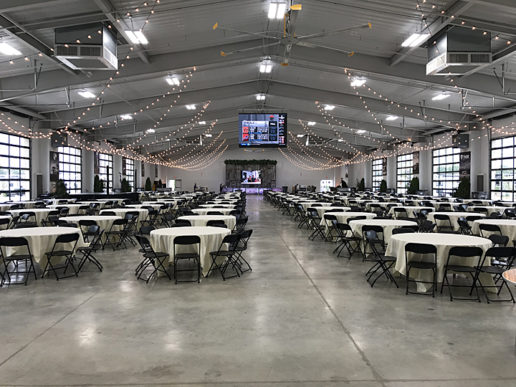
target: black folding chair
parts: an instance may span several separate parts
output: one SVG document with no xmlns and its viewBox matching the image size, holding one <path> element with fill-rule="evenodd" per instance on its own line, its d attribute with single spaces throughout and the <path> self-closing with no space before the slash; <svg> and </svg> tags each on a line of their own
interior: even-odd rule
<svg viewBox="0 0 516 387">
<path fill-rule="evenodd" d="M 74 276 L 78 277 L 78 272 L 73 262 L 73 257 L 77 243 L 80 237 L 79 233 L 74 233 L 70 234 L 66 234 L 58 235 L 53 246 L 52 251 L 46 253 L 47 262 L 41 276 L 42 279 L 50 270 L 55 276 L 57 280 Z M 54 258 L 59 259 L 65 259 L 64 265 L 56 266 L 52 262 Z M 69 267 L 71 267 L 74 275 L 64 276 Z M 63 276 L 59 276 L 56 269 L 64 269 Z M 73 244 L 71 250 L 67 245 L 69 244 Z"/>
<path fill-rule="evenodd" d="M 495 224 L 491 224 L 479 223 L 479 226 L 480 236 L 486 238 L 493 233 L 497 234 L 501 236 L 502 234 L 501 230 L 499 226 Z"/>
<path fill-rule="evenodd" d="M 385 256 L 382 251 L 384 247 L 384 241 L 378 238 L 377 233 L 373 230 L 369 230 L 364 233 L 364 237 L 372 253 L 367 257 L 367 261 L 371 261 L 375 263 L 373 265 L 366 274 L 367 281 L 372 288 L 376 282 L 380 277 L 384 276 L 389 280 L 395 284 L 398 289 L 399 287 L 391 273 L 390 270 L 396 262 L 396 258 L 394 257 Z M 373 276 L 379 272 L 374 279 Z"/>
<path fill-rule="evenodd" d="M 427 283 L 432 284 L 432 291 L 431 296 L 435 298 L 435 291 L 437 287 L 437 250 L 434 245 L 414 243 L 408 243 L 405 247 L 406 280 L 406 294 L 428 295 L 427 293 L 409 292 L 409 282 L 420 283 Z M 432 270 L 433 274 L 433 278 L 432 282 L 415 280 L 410 278 L 410 272 L 412 269 L 423 270 Z M 422 261 L 411 259 L 409 259 L 409 254 L 413 254 L 412 253 L 431 257 L 431 261 Z"/>
<path fill-rule="evenodd" d="M 345 247 L 348 252 L 349 256 L 348 259 L 351 259 L 352 255 L 360 248 L 361 237 L 355 236 L 349 224 L 345 223 L 338 223 L 335 225 L 335 229 L 337 232 L 337 240 L 338 246 L 334 249 L 333 253 L 337 253 L 338 258 Z"/>
<path fill-rule="evenodd" d="M 252 229 L 247 229 L 249 230 L 245 230 L 239 234 L 239 239 L 238 243 L 234 249 L 235 253 L 234 257 L 236 265 L 240 271 L 240 273 L 244 273 L 248 271 L 253 271 L 250 265 L 248 262 L 243 256 L 244 251 L 246 251 L 248 247 L 248 242 L 251 236 L 253 231 Z"/>
<path fill-rule="evenodd" d="M 463 235 L 472 235 L 472 228 L 469 224 L 465 217 L 459 217 L 457 220 L 459 227 L 460 233 Z"/>
<path fill-rule="evenodd" d="M 93 225 L 88 227 L 88 234 L 91 239 L 88 246 L 78 248 L 76 252 L 83 254 L 79 262 L 78 268 L 78 272 L 81 272 L 83 267 L 86 262 L 92 262 L 102 273 L 103 266 L 97 258 L 93 255 L 98 250 L 102 248 L 102 236 L 105 230 L 100 230 L 100 227 L 97 225 Z"/>
<path fill-rule="evenodd" d="M 207 274 L 210 275 L 214 270 L 219 270 L 221 276 L 224 281 L 227 279 L 240 276 L 236 249 L 242 234 L 229 234 L 224 237 L 217 251 L 210 252 L 212 262 Z M 230 264 L 234 271 L 234 274 L 230 276 L 226 276 L 225 274 Z M 216 261 L 222 257 L 222 262 L 218 262 Z"/>
<path fill-rule="evenodd" d="M 169 258 L 169 254 L 162 252 L 155 252 L 150 243 L 147 237 L 142 235 L 134 235 L 141 248 L 140 251 L 143 255 L 143 260 L 139 264 L 135 270 L 135 275 L 138 280 L 144 280 L 147 284 L 151 278 L 155 275 L 157 276 L 160 272 L 165 274 L 170 281 L 171 278 L 163 263 L 164 261 L 168 262 Z M 152 272 L 146 277 L 143 276 L 148 267 L 152 267 Z"/>
<path fill-rule="evenodd" d="M 213 220 L 213 219 L 207 221 L 206 226 L 215 227 L 227 228 L 227 226 L 223 220 Z"/>
<path fill-rule="evenodd" d="M 179 282 L 200 282 L 201 274 L 200 254 L 201 248 L 201 241 L 199 236 L 193 235 L 186 235 L 182 236 L 176 236 L 174 239 L 174 270 L 173 274 L 176 285 Z M 182 272 L 194 272 L 197 272 L 197 281 L 178 281 L 177 273 Z M 180 261 L 192 261 L 196 265 L 195 269 L 179 269 L 178 266 Z M 197 248 L 197 252 L 177 253 L 177 246 L 184 248 L 188 246 Z"/>
<path fill-rule="evenodd" d="M 460 246 L 455 246 L 450 249 L 444 269 L 444 274 L 440 292 L 442 294 L 445 286 L 449 288 L 450 301 L 454 300 L 452 292 L 452 288 L 469 288 L 471 293 L 473 289 L 476 291 L 476 298 L 463 298 L 455 297 L 455 299 L 462 300 L 468 300 L 481 302 L 478 290 L 475 284 L 475 279 L 476 267 L 478 267 L 484 251 L 480 247 Z M 473 282 L 469 285 L 465 285 L 455 284 L 454 282 L 457 273 L 464 274 L 469 274 Z M 449 283 L 448 276 L 449 272 L 453 273 L 453 282 Z M 473 259 L 477 262 L 472 262 Z"/>
<path fill-rule="evenodd" d="M 512 268 L 516 255 L 516 248 L 512 247 L 493 247 L 487 250 L 481 263 L 476 269 L 474 285 L 478 282 L 484 293 L 487 301 L 487 303 L 496 302 L 511 301 L 515 304 L 515 300 L 511 290 L 506 281 L 502 276 L 503 272 Z M 485 289 L 488 288 L 494 288 L 498 291 L 495 293 L 499 296 L 504 286 L 505 286 L 510 296 L 508 299 L 490 299 Z M 494 285 L 486 285 L 481 282 L 480 274 L 484 273 L 493 277 Z M 490 260 L 491 266 L 486 266 L 486 260 Z"/>
<path fill-rule="evenodd" d="M 451 220 L 449 216 L 445 214 L 434 214 L 434 221 L 436 222 L 437 232 L 452 233 L 454 233 L 454 229 Z"/>
<path fill-rule="evenodd" d="M 309 240 L 315 240 L 318 236 L 323 240 L 327 240 L 325 233 L 326 229 L 326 225 L 321 223 L 321 219 L 318 215 L 317 209 L 311 207 L 307 209 L 307 216 L 309 221 L 308 223 L 310 228 L 313 232 L 308 236 Z"/>
<path fill-rule="evenodd" d="M 25 278 L 24 285 L 27 285 L 30 273 L 33 273 L 35 281 L 37 278 L 33 258 L 28 241 L 22 237 L 0 237 L 0 255 L 1 255 L 5 270 L 1 277 L 1 282 L 0 286 L 4 284 L 6 277 L 10 285 L 12 282 L 14 276 L 16 280 L 21 275 L 25 274 Z M 17 251 L 8 255 L 7 253 L 7 249 L 15 249 Z M 19 250 L 23 248 L 26 250 L 22 254 Z M 12 264 L 13 270 L 9 269 Z M 20 269 L 23 265 L 24 270 Z M 14 284 L 19 284 L 18 282 L 14 282 Z"/>
<path fill-rule="evenodd" d="M 382 255 L 385 250 L 384 231 L 382 226 L 376 225 L 363 225 L 362 228 L 363 260 L 363 261 L 367 261 L 368 257 L 367 251 L 369 247 L 369 239 L 367 236 L 369 231 L 374 231 L 375 237 L 375 243 L 381 243 L 377 247 Z"/>
<path fill-rule="evenodd" d="M 114 252 L 123 242 L 123 238 L 125 233 L 125 228 L 128 222 L 126 219 L 115 219 L 111 225 L 110 229 L 105 232 L 105 240 L 103 244 L 102 249 L 104 250 L 107 245 L 111 246 Z"/>
</svg>

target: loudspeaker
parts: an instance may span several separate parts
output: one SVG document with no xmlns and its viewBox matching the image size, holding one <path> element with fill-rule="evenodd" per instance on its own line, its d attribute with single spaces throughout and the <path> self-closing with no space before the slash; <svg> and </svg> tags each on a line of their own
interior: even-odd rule
<svg viewBox="0 0 516 387">
<path fill-rule="evenodd" d="M 479 192 L 484 192 L 484 175 L 482 174 L 478 175 L 477 176 L 477 184 L 476 191 Z"/>
</svg>

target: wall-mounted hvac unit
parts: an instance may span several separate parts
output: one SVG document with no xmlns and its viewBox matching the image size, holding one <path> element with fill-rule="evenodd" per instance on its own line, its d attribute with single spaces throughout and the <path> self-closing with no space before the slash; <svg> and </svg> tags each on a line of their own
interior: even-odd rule
<svg viewBox="0 0 516 387">
<path fill-rule="evenodd" d="M 77 26 L 59 28 L 55 29 L 55 35 L 54 56 L 69 67 L 75 70 L 115 70 L 118 68 L 117 51 L 117 43 L 116 36 L 101 22 Z"/>
<path fill-rule="evenodd" d="M 426 75 L 433 75 L 454 76 L 464 74 L 482 65 L 488 64 L 492 62 L 491 42 L 491 34 L 479 30 L 475 30 L 459 27 L 452 27 L 429 40 L 428 53 L 428 60 L 426 68 Z"/>
</svg>

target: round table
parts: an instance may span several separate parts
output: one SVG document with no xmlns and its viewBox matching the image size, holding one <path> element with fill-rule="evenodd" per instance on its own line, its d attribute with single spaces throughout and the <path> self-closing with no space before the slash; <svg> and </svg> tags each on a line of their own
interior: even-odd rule
<svg viewBox="0 0 516 387">
<path fill-rule="evenodd" d="M 347 219 L 353 217 L 364 216 L 368 219 L 370 219 L 376 217 L 377 215 L 373 213 L 363 212 L 352 212 L 346 211 L 348 212 L 337 212 L 330 214 L 336 216 L 338 222 L 341 223 L 346 223 Z M 329 233 L 330 224 L 322 217 L 320 225 L 325 225 L 325 233 L 328 237 Z"/>
<path fill-rule="evenodd" d="M 90 220 L 95 221 L 101 230 L 109 231 L 111 227 L 113 222 L 118 219 L 123 219 L 119 216 L 68 216 L 66 217 L 60 217 L 60 220 L 64 220 L 64 221 L 76 224 L 79 226 L 79 222 L 82 220 Z"/>
<path fill-rule="evenodd" d="M 138 218 L 138 222 L 140 222 L 146 219 L 148 215 L 148 211 L 149 210 L 140 208 L 141 209 L 133 208 L 112 208 L 114 209 L 109 209 L 101 210 L 99 213 L 101 214 L 107 211 L 112 212 L 114 212 L 116 216 L 119 216 L 124 218 L 127 213 L 130 212 L 138 212 L 139 214 Z"/>
<path fill-rule="evenodd" d="M 330 204 L 331 203 L 323 202 L 306 202 L 302 201 L 304 202 L 299 202 L 296 204 L 301 204 L 301 205 L 305 211 L 309 208 L 313 207 L 314 204 L 319 204 L 322 206 L 329 206 Z"/>
<path fill-rule="evenodd" d="M 234 210 L 230 208 L 225 208 L 213 207 L 211 208 L 202 208 L 192 209 L 192 213 L 193 212 L 200 215 L 207 215 L 207 212 L 212 211 L 216 211 L 220 212 L 224 215 L 229 215 L 230 212 Z"/>
<path fill-rule="evenodd" d="M 1 214 L 0 219 L 5 219 L 9 220 L 10 223 L 11 217 L 10 215 L 2 215 Z M 7 229 L 9 225 L 9 223 L 8 223 L 4 226 L 0 226 L 0 227 L 4 227 L 0 229 Z"/>
<path fill-rule="evenodd" d="M 446 263 L 450 249 L 455 246 L 470 247 L 480 247 L 484 252 L 492 246 L 492 242 L 488 239 L 474 236 L 440 233 L 410 233 L 406 234 L 400 234 L 391 236 L 390 240 L 385 253 L 386 256 L 396 257 L 395 271 L 400 273 L 406 276 L 405 245 L 409 243 L 414 243 L 429 244 L 435 246 L 437 250 L 437 281 L 442 282 L 444 271 L 444 267 Z M 432 282 L 432 274 L 430 270 L 414 270 L 410 271 L 415 280 L 420 280 Z M 492 284 L 492 279 L 490 275 L 484 276 L 481 273 L 481 279 L 484 284 Z M 418 283 L 418 292 L 427 292 L 429 284 L 422 284 Z M 478 263 L 477 260 L 471 260 L 470 265 L 474 266 Z M 464 260 L 461 264 L 465 264 Z"/>
<path fill-rule="evenodd" d="M 473 222 L 472 227 L 472 233 L 476 235 L 480 234 L 479 224 L 487 224 L 496 225 L 500 227 L 502 234 L 509 237 L 509 246 L 513 246 L 513 241 L 516 240 L 516 219 L 485 219 L 477 220 Z"/>
<path fill-rule="evenodd" d="M 57 205 L 50 205 L 46 207 L 54 210 L 65 207 L 69 209 L 69 214 L 72 215 L 78 214 L 79 210 L 79 208 L 83 205 L 77 204 L 61 204 Z"/>
<path fill-rule="evenodd" d="M 151 204 L 130 204 L 125 206 L 125 208 L 129 208 L 140 209 L 145 206 L 148 207 L 150 206 L 151 207 L 155 210 L 160 211 L 162 204 L 156 204 L 155 202 Z"/>
<path fill-rule="evenodd" d="M 419 206 L 393 206 L 395 207 L 391 207 L 388 213 L 390 215 L 394 216 L 395 214 L 394 208 L 403 208 L 406 210 L 407 216 L 411 218 L 415 218 L 414 211 L 418 212 L 425 209 L 428 210 L 433 211 L 434 209 L 433 207 Z"/>
<path fill-rule="evenodd" d="M 439 221 L 435 222 L 434 215 L 439 214 L 444 215 L 448 215 L 452 224 L 454 231 L 456 231 L 460 230 L 460 227 L 458 223 L 458 219 L 461 217 L 467 218 L 465 217 L 474 215 L 477 216 L 485 217 L 485 214 L 480 214 L 469 212 L 432 212 L 427 215 L 427 219 L 437 224 L 437 226 L 445 224 L 447 225 L 445 221 Z"/>
<path fill-rule="evenodd" d="M 236 205 L 230 204 L 202 204 L 198 206 L 202 208 L 218 208 L 220 207 L 225 208 L 229 208 L 234 209 Z"/>
<path fill-rule="evenodd" d="M 487 210 L 487 214 L 488 216 L 496 212 L 503 214 L 506 209 L 511 207 L 491 206 L 471 206 L 467 208 L 468 213 L 470 211 L 474 213 L 474 214 L 478 213 L 474 210 L 481 209 L 485 209 Z"/>
<path fill-rule="evenodd" d="M 10 213 L 14 216 L 18 216 L 22 213 L 27 212 L 33 212 L 35 215 L 37 225 L 41 225 L 42 220 L 46 219 L 50 211 L 54 211 L 51 209 L 46 209 L 48 208 L 42 209 L 38 209 L 32 208 L 30 209 L 9 210 Z"/>
<path fill-rule="evenodd" d="M 190 221 L 191 225 L 195 227 L 201 227 L 206 226 L 207 222 L 211 220 L 222 220 L 231 231 L 236 225 L 236 217 L 231 215 L 188 215 L 184 216 L 178 217 L 179 220 L 186 220 Z"/>
<path fill-rule="evenodd" d="M 45 253 L 51 251 L 54 245 L 55 241 L 59 235 L 72 234 L 76 233 L 79 234 L 79 239 L 76 248 L 88 246 L 83 239 L 82 234 L 78 228 L 64 227 L 32 227 L 34 228 L 14 229 L 0 231 L 0 238 L 5 237 L 24 237 L 28 242 L 34 261 L 38 263 L 42 266 L 46 265 L 46 257 Z M 72 248 L 73 246 L 73 242 L 67 247 Z"/>
<path fill-rule="evenodd" d="M 400 220 L 384 219 L 371 219 L 350 221 L 350 226 L 354 234 L 362 239 L 362 227 L 366 225 L 380 226 L 383 230 L 383 235 L 384 241 L 387 245 L 391 238 L 393 229 L 405 226 L 417 226 L 417 222 L 413 221 Z"/>
<path fill-rule="evenodd" d="M 329 212 L 330 212 L 333 210 L 339 210 L 348 211 L 352 208 L 349 207 L 339 206 L 324 206 L 320 207 L 315 207 L 318 213 L 319 217 L 323 218 L 324 213 Z"/>
<path fill-rule="evenodd" d="M 150 236 L 150 242 L 153 249 L 157 252 L 165 252 L 170 255 L 169 262 L 173 262 L 174 256 L 174 240 L 176 236 L 194 235 L 199 236 L 201 241 L 199 254 L 201 262 L 202 272 L 205 277 L 212 263 L 210 252 L 217 251 L 222 243 L 223 238 L 231 233 L 231 230 L 218 227 L 176 227 L 174 228 L 164 228 L 151 231 Z M 189 247 L 182 247 L 178 246 L 177 252 L 190 252 Z"/>
</svg>

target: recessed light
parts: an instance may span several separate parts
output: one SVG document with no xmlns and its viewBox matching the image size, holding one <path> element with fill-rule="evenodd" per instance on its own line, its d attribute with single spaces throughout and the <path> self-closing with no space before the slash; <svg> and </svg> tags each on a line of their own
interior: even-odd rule
<svg viewBox="0 0 516 387">
<path fill-rule="evenodd" d="M 125 31 L 125 32 L 129 38 L 132 44 L 141 44 L 145 45 L 149 43 L 147 39 L 141 30 L 134 31 L 128 30 Z"/>
<path fill-rule="evenodd" d="M 366 130 L 357 130 L 356 133 L 358 134 L 362 134 L 366 133 Z"/>
<path fill-rule="evenodd" d="M 150 128 L 146 130 L 146 133 L 151 134 L 155 133 L 155 129 Z"/>
<path fill-rule="evenodd" d="M 433 97 L 432 96 L 432 100 L 437 101 L 443 100 L 449 97 L 450 95 L 445 93 L 442 93 L 438 94 Z"/>
<path fill-rule="evenodd" d="M 269 7 L 268 18 L 271 19 L 282 19 L 284 16 L 286 9 L 286 4 L 282 2 L 271 2 Z"/>
<path fill-rule="evenodd" d="M 179 79 L 175 76 L 168 76 L 167 78 L 166 76 L 166 81 L 169 85 L 174 86 L 179 86 L 180 84 L 180 83 Z"/>
<path fill-rule="evenodd" d="M 329 111 L 331 111 L 335 109 L 335 106 L 334 105 L 330 105 L 326 104 L 328 105 L 324 105 L 324 110 Z"/>
<path fill-rule="evenodd" d="M 401 45 L 403 47 L 417 47 L 419 46 L 431 37 L 431 35 L 427 33 L 419 34 L 421 33 L 414 33 L 404 41 Z"/>
<path fill-rule="evenodd" d="M 256 100 L 260 101 L 264 101 L 266 99 L 266 95 L 264 94 L 257 94 L 256 96 Z"/>
<path fill-rule="evenodd" d="M 188 104 L 187 106 L 186 104 L 186 109 L 190 110 L 194 110 L 196 109 L 196 105 L 194 104 Z"/>
<path fill-rule="evenodd" d="M 393 121 L 398 119 L 399 117 L 395 115 L 390 115 L 386 117 L 386 120 L 389 121 Z"/>
<path fill-rule="evenodd" d="M 120 115 L 120 118 L 123 120 L 131 120 L 133 118 L 132 115 L 128 114 L 124 114 Z"/>
<path fill-rule="evenodd" d="M 352 87 L 360 87 L 364 85 L 367 81 L 367 79 L 365 78 L 353 78 L 350 84 L 351 84 Z"/>
<path fill-rule="evenodd" d="M 338 141 L 339 142 L 344 142 L 344 139 L 339 138 Z"/>
<path fill-rule="evenodd" d="M 304 137 L 304 134 L 297 134 L 297 137 L 300 138 Z"/>
<path fill-rule="evenodd" d="M 206 121 L 199 121 L 198 124 L 201 125 L 206 125 Z"/>
<path fill-rule="evenodd" d="M 79 91 L 78 94 L 82 97 L 88 99 L 92 99 L 96 98 L 96 95 L 89 91 L 85 90 L 81 91 Z"/>
<path fill-rule="evenodd" d="M 312 121 L 310 121 L 306 124 L 309 126 L 313 126 L 316 125 L 316 122 Z"/>
<path fill-rule="evenodd" d="M 21 52 L 7 43 L 0 43 L 0 54 L 11 56 L 17 55 L 21 55 Z"/>
<path fill-rule="evenodd" d="M 212 134 L 210 133 L 208 133 L 203 136 L 210 138 L 212 137 Z"/>
</svg>

